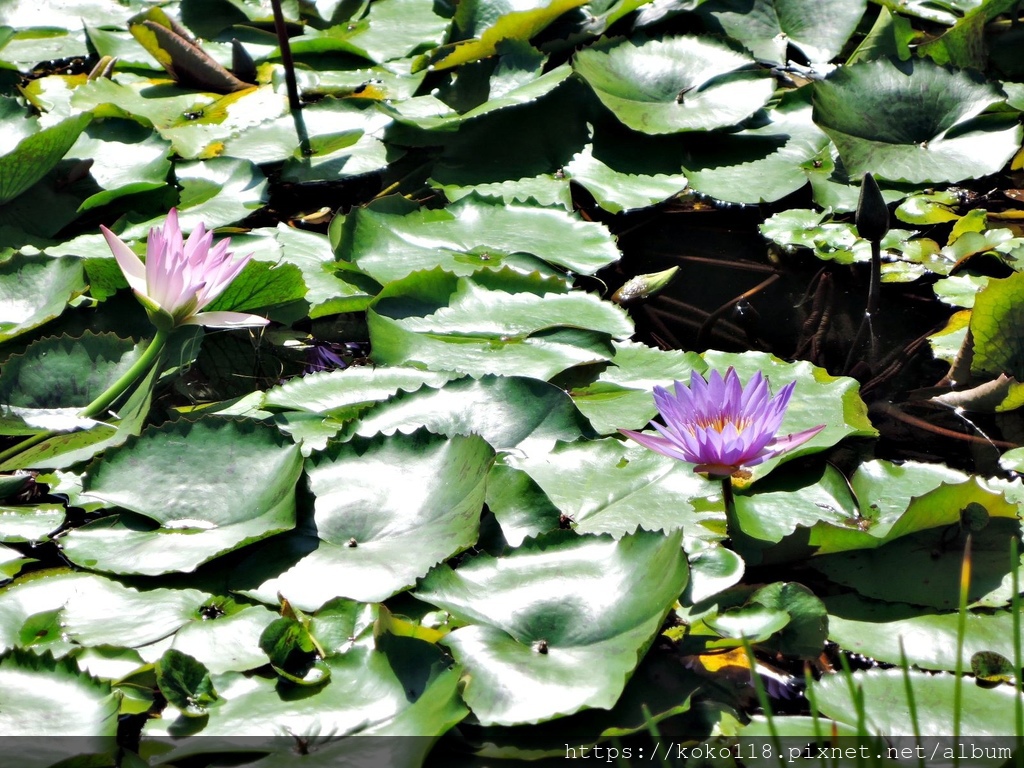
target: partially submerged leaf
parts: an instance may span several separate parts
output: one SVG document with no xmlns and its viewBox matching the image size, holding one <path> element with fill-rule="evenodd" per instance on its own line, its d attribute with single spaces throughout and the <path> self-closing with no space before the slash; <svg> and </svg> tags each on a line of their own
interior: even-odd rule
<svg viewBox="0 0 1024 768">
<path fill-rule="evenodd" d="M 202 50 L 180 25 L 174 22 L 159 8 L 152 8 L 133 17 L 129 22 L 129 30 L 154 58 L 176 79 L 184 85 L 221 93 L 228 93 L 253 87 L 251 83 L 244 82 L 223 67 Z"/>
</svg>

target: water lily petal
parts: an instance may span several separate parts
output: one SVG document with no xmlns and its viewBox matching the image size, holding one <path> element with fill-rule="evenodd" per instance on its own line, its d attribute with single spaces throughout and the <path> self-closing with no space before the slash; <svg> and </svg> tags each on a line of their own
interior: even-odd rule
<svg viewBox="0 0 1024 768">
<path fill-rule="evenodd" d="M 663 455 L 683 461 L 689 461 L 683 453 L 676 444 L 667 438 L 647 433 L 642 433 L 630 430 L 620 429 L 619 431 L 642 445 Z"/>
<path fill-rule="evenodd" d="M 825 428 L 826 425 L 820 425 L 810 429 L 776 438 L 768 447 L 772 450 L 774 456 L 795 448 L 809 440 Z"/>
<path fill-rule="evenodd" d="M 114 233 L 101 224 L 100 228 L 108 245 L 129 285 L 134 291 L 144 294 L 146 293 L 146 269 L 140 258 L 121 240 Z"/>
<path fill-rule="evenodd" d="M 659 386 L 654 387 L 654 399 L 664 423 L 651 423 L 660 435 L 620 430 L 626 436 L 659 453 L 694 464 L 696 471 L 716 478 L 746 473 L 748 468 L 758 465 L 805 442 L 823 429 L 824 425 L 792 435 L 776 438 L 796 383 L 786 384 L 774 398 L 767 380 L 761 372 L 755 372 L 745 387 L 731 366 L 724 375 L 713 370 L 707 378 L 693 370 L 689 387 L 676 380 L 674 394 Z"/>
<path fill-rule="evenodd" d="M 213 311 L 209 312 L 201 312 L 182 320 L 181 324 L 201 325 L 206 327 L 219 328 L 263 327 L 270 323 L 269 319 L 254 314 L 226 311 Z"/>
<path fill-rule="evenodd" d="M 214 246 L 212 233 L 200 222 L 185 241 L 182 236 L 176 208 L 169 211 L 162 227 L 151 229 L 148 237 L 146 261 L 142 263 L 129 247 L 105 227 L 101 226 L 101 230 L 123 273 L 153 321 L 161 328 L 187 324 L 227 328 L 264 326 L 270 321 L 256 315 L 234 312 L 199 312 L 221 294 L 231 281 L 235 279 L 251 258 L 251 254 L 235 260 L 229 250 L 230 239 L 225 239 Z"/>
</svg>

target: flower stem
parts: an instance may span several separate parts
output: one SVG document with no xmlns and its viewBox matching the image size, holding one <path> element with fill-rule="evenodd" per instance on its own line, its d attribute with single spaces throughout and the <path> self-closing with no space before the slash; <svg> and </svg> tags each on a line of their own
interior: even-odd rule
<svg viewBox="0 0 1024 768">
<path fill-rule="evenodd" d="M 138 379 L 153 365 L 165 348 L 169 334 L 169 330 L 158 330 L 155 336 L 139 358 L 124 374 L 78 414 L 80 418 L 90 419 L 104 412 Z M 3 464 L 27 450 L 46 441 L 59 433 L 52 431 L 46 431 L 33 436 L 0 453 L 0 464 Z"/>
<path fill-rule="evenodd" d="M 723 498 L 727 525 L 727 533 L 731 539 L 735 539 L 741 531 L 735 505 L 735 499 L 733 493 L 731 477 L 726 477 L 722 479 Z"/>
<path fill-rule="evenodd" d="M 107 410 L 124 392 L 133 383 L 148 370 L 164 350 L 169 335 L 169 330 L 159 329 L 153 339 L 136 362 L 114 383 L 83 410 L 78 415 L 82 418 L 92 418 Z"/>
</svg>

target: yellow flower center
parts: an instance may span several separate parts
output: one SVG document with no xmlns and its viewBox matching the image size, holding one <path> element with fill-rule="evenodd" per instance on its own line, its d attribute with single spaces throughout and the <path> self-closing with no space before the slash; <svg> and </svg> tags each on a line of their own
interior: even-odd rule
<svg viewBox="0 0 1024 768">
<path fill-rule="evenodd" d="M 741 432 L 751 425 L 751 420 L 747 418 L 736 420 L 731 419 L 723 415 L 719 415 L 708 419 L 702 419 L 689 426 L 689 430 L 691 434 L 695 434 L 697 428 L 707 429 L 711 429 L 721 434 L 728 424 L 733 424 L 737 432 Z"/>
</svg>

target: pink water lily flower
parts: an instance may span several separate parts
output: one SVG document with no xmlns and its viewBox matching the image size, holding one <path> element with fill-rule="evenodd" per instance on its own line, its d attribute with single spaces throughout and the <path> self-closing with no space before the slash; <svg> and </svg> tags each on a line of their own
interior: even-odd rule
<svg viewBox="0 0 1024 768">
<path fill-rule="evenodd" d="M 269 322 L 265 317 L 244 313 L 223 311 L 201 312 L 203 308 L 220 295 L 251 259 L 251 255 L 233 260 L 228 237 L 212 247 L 213 235 L 200 223 L 186 240 L 182 237 L 176 209 L 171 209 L 162 229 L 152 228 L 147 243 L 145 265 L 127 245 L 105 226 L 100 227 L 107 242 L 128 283 L 144 306 L 155 324 L 166 329 L 188 324 L 219 328 L 264 326 Z"/>
<path fill-rule="evenodd" d="M 674 395 L 662 387 L 654 387 L 654 399 L 665 424 L 651 423 L 661 436 L 625 430 L 621 432 L 644 446 L 667 456 L 695 464 L 694 471 L 715 478 L 750 475 L 747 470 L 802 444 L 824 429 L 824 424 L 798 433 L 777 436 L 796 383 L 787 384 L 774 398 L 764 376 L 757 371 L 744 388 L 735 369 L 730 367 L 724 378 L 715 370 L 707 380 L 694 370 L 689 387 L 676 380 Z"/>
</svg>

